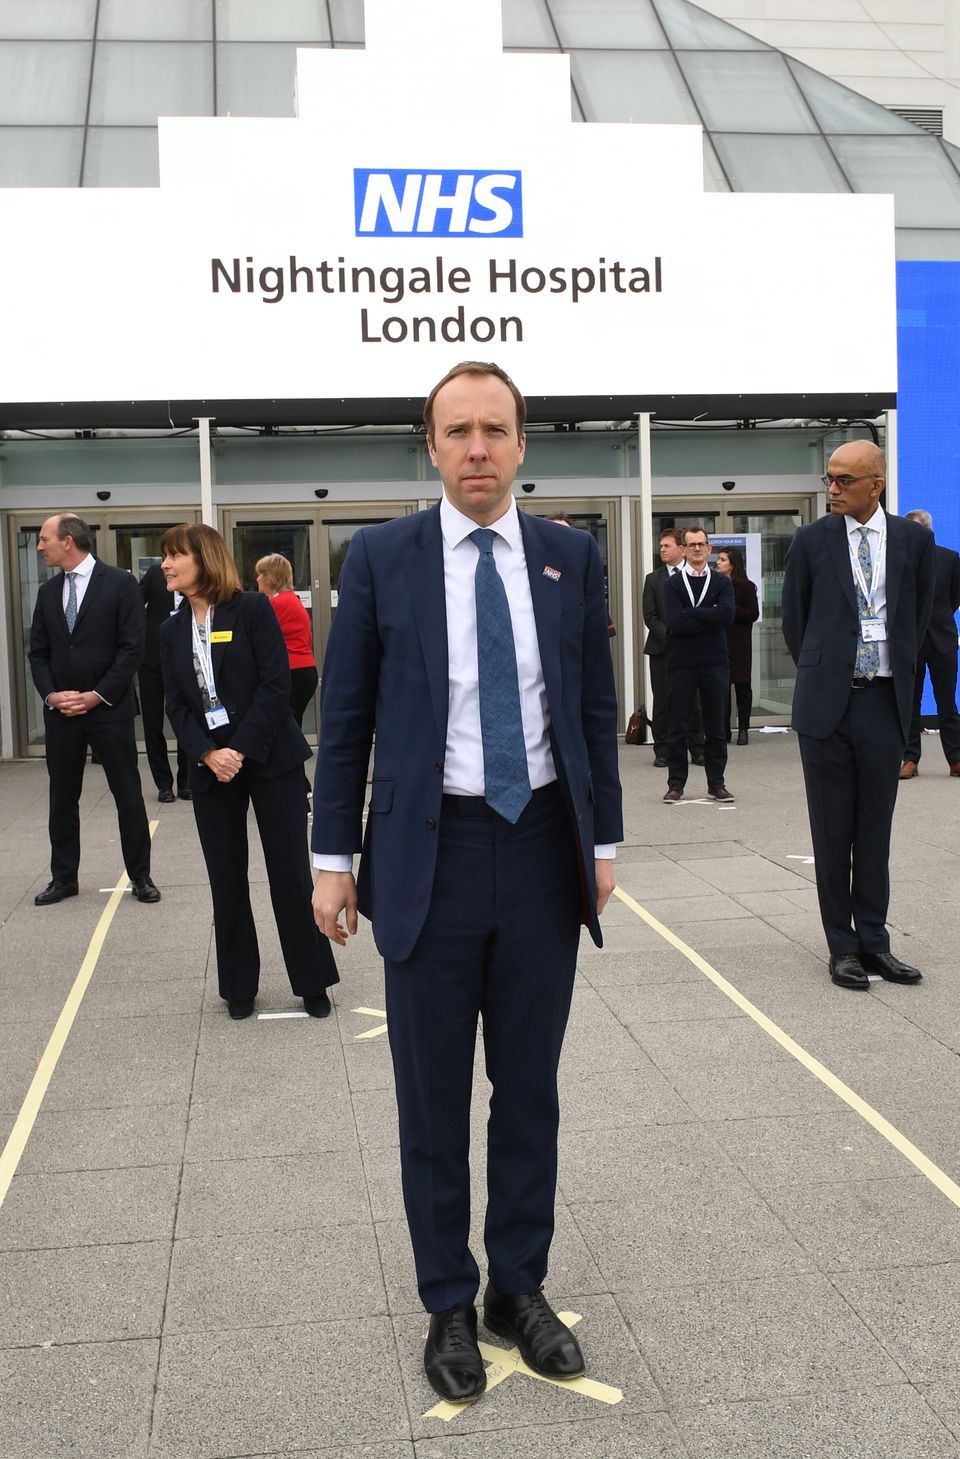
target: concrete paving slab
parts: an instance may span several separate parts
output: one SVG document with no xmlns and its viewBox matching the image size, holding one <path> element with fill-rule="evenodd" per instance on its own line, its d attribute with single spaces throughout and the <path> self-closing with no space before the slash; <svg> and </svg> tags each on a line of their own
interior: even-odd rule
<svg viewBox="0 0 960 1459">
<path fill-rule="evenodd" d="M 560 1167 L 559 1179 L 564 1200 L 574 1208 L 579 1202 L 630 1200 L 638 1187 L 666 1182 L 720 1184 L 725 1177 L 736 1178 L 735 1171 L 717 1142 L 699 1125 L 683 1124 L 676 1126 L 639 1125 L 597 1132 L 587 1141 L 577 1133 L 561 1127 L 559 1147 Z"/>
<path fill-rule="evenodd" d="M 960 1446 L 918 1391 L 905 1383 L 893 1386 L 865 1388 L 856 1393 L 808 1395 L 765 1402 L 727 1403 L 684 1407 L 676 1412 L 676 1420 L 691 1459 L 770 1459 L 771 1454 L 780 1459 L 893 1459 L 957 1459 Z"/>
<path fill-rule="evenodd" d="M 566 1452 L 585 1459 L 687 1459 L 687 1452 L 672 1420 L 665 1414 L 640 1414 L 621 1416 L 616 1408 L 606 1417 L 569 1423 L 524 1424 L 516 1438 L 522 1445 L 522 1459 L 555 1459 L 558 1454 Z M 505 1459 L 505 1444 L 511 1437 L 496 1429 L 488 1433 L 452 1434 L 416 1441 L 416 1459 Z"/>
<path fill-rule="evenodd" d="M 822 1114 L 718 1121 L 704 1126 L 748 1179 L 759 1190 L 806 1185 L 902 1177 L 907 1171 L 903 1156 L 855 1112 L 843 1109 Z"/>
<path fill-rule="evenodd" d="M 657 945 L 647 945 L 628 953 L 615 954 L 605 951 L 602 957 L 580 961 L 577 976 L 599 991 L 608 986 L 626 985 L 636 987 L 648 984 L 701 981 L 703 975 L 685 956 L 658 938 Z"/>
<path fill-rule="evenodd" d="M 32 1174 L 115 1169 L 119 1168 L 180 1165 L 187 1126 L 187 1106 L 180 1103 L 175 1105 L 131 1106 L 55 1111 L 41 1109 L 18 1167 L 20 1174 Z"/>
<path fill-rule="evenodd" d="M 932 1382 L 960 1376 L 960 1334 L 956 1315 L 960 1302 L 960 1264 L 954 1262 L 874 1272 L 835 1273 L 830 1280 L 907 1376 L 912 1382 Z"/>
<path fill-rule="evenodd" d="M 255 1017 L 237 1022 L 219 1011 L 202 1019 L 192 1093 L 195 1101 L 228 1103 L 268 1090 L 275 1096 L 288 1095 L 318 1109 L 326 1093 L 345 1087 L 344 1060 L 332 1019 L 259 1020 Z"/>
<path fill-rule="evenodd" d="M 269 1231 L 240 1235 L 179 1239 L 174 1244 L 164 1328 L 166 1334 L 246 1328 L 283 1326 L 342 1318 L 371 1316 L 387 1312 L 386 1295 L 376 1240 L 370 1224 L 327 1224 L 323 1230 Z"/>
<path fill-rule="evenodd" d="M 0 1212 L 0 1251 L 91 1246 L 170 1239 L 180 1174 L 178 1165 L 146 1168 L 73 1172 L 58 1174 L 24 1174 L 15 1176 Z"/>
<path fill-rule="evenodd" d="M 34 1020 L 23 1023 L 0 1024 L 0 1112 L 14 1114 L 18 1112 L 50 1036 L 51 1024 Z"/>
<path fill-rule="evenodd" d="M 771 1206 L 820 1270 L 828 1273 L 905 1267 L 960 1260 L 960 1228 L 955 1207 L 922 1175 L 889 1179 L 814 1186 L 766 1192 Z"/>
<path fill-rule="evenodd" d="M 615 1422 L 636 1414 L 662 1411 L 663 1401 L 613 1299 L 609 1295 L 573 1297 L 551 1289 L 550 1301 L 556 1310 L 574 1310 L 583 1316 L 576 1329 L 585 1357 L 587 1377 L 622 1390 L 624 1399 L 608 1414 Z M 598 1418 L 599 1402 L 558 1385 L 545 1383 L 517 1372 L 473 1404 L 455 1420 L 457 1433 L 498 1432 L 503 1440 L 504 1431 L 523 1430 L 529 1425 L 565 1424 Z M 422 1370 L 422 1355 L 427 1326 L 426 1314 L 393 1318 L 414 1438 L 419 1439 L 447 1433 L 447 1425 L 436 1419 L 423 1417 L 437 1402 Z M 483 1326 L 481 1313 L 479 1338 L 492 1346 L 509 1350 L 507 1341 L 491 1335 Z"/>
<path fill-rule="evenodd" d="M 700 973 L 696 982 L 687 981 L 630 987 L 626 985 L 607 986 L 602 989 L 602 996 L 609 1009 L 631 1030 L 636 1023 L 645 1027 L 655 1022 L 681 1022 L 729 1019 L 744 1020 L 745 1016 L 739 1007 Z"/>
<path fill-rule="evenodd" d="M 618 884 L 637 900 L 647 906 L 647 899 L 682 899 L 713 894 L 715 889 L 697 874 L 697 862 L 684 863 L 661 856 L 657 861 L 627 862 L 622 865 L 618 851 L 617 864 Z"/>
<path fill-rule="evenodd" d="M 708 857 L 698 859 L 695 874 L 709 884 L 726 893 L 794 890 L 804 890 L 806 885 L 802 877 L 778 864 L 754 853 L 742 853 L 738 856 Z"/>
<path fill-rule="evenodd" d="M 678 1094 L 701 1120 L 736 1120 L 835 1112 L 842 1106 L 836 1094 L 798 1062 L 788 1059 L 781 1062 L 768 1060 L 740 1069 L 730 1069 L 716 1063 L 697 1068 L 673 1068 L 671 1078 Z"/>
<path fill-rule="evenodd" d="M 360 1090 L 352 1094 L 352 1107 L 361 1147 L 367 1150 L 383 1149 L 398 1146 L 399 1142 L 397 1103 L 395 1089 Z"/>
<path fill-rule="evenodd" d="M 631 895 L 658 921 L 676 931 L 686 941 L 686 929 L 695 928 L 705 923 L 744 918 L 744 908 L 733 898 L 711 890 L 705 885 L 701 885 L 700 890 L 681 897 L 663 897 L 659 895 L 639 895 L 630 888 Z"/>
<path fill-rule="evenodd" d="M 687 841 L 665 842 L 658 845 L 662 855 L 680 863 L 695 862 L 702 860 L 710 861 L 725 858 L 742 858 L 745 853 L 745 845 L 736 839 L 709 841 L 691 839 Z"/>
<path fill-rule="evenodd" d="M 231 1101 L 198 1101 L 191 1105 L 184 1159 L 187 1163 L 280 1156 L 290 1157 L 357 1148 L 357 1131 L 349 1092 L 344 1088 L 333 1087 L 324 1094 L 322 1107 L 312 1107 L 288 1096 L 249 1094 Z"/>
<path fill-rule="evenodd" d="M 792 1058 L 750 1017 L 715 1017 L 680 1021 L 630 1022 L 631 1033 L 646 1050 L 657 1067 L 664 1070 L 693 1065 L 698 1067 L 714 1063 L 728 1064 L 734 1061 L 761 1062 L 780 1062 Z"/>
<path fill-rule="evenodd" d="M 0 1451 L 6 1459 L 109 1459 L 146 1459 L 159 1343 L 148 1340 L 0 1350 Z"/>
<path fill-rule="evenodd" d="M 351 1224 L 369 1219 L 367 1189 L 359 1152 L 338 1151 L 302 1157 L 212 1161 L 184 1166 L 177 1216 L 176 1235 L 182 1237 L 325 1228 L 330 1223 Z"/>
<path fill-rule="evenodd" d="M 740 892 L 733 894 L 733 901 L 752 915 L 762 919 L 778 915 L 787 916 L 795 914 L 799 908 L 794 900 L 799 894 L 807 898 L 810 893 L 802 893 L 778 891 L 762 891 L 758 892 Z M 816 910 L 805 906 L 801 910 Z"/>
<path fill-rule="evenodd" d="M 742 917 L 701 923 L 695 930 L 685 929 L 684 941 L 708 961 L 713 962 L 713 953 L 719 949 L 734 949 L 738 957 L 746 954 L 749 949 L 763 949 L 768 957 L 778 957 L 794 948 L 795 942 L 769 920 Z"/>
<path fill-rule="evenodd" d="M 396 1344 L 389 1319 L 372 1318 L 177 1336 L 163 1339 L 150 1459 L 216 1459 L 220 1456 L 292 1451 L 409 1438 L 410 1429 L 396 1366 Z"/>
<path fill-rule="evenodd" d="M 170 1256 L 170 1242 L 158 1242 L 0 1253 L 0 1348 L 124 1340 L 160 1336 Z"/>
<path fill-rule="evenodd" d="M 354 1445 L 350 1444 L 345 1446 L 339 1443 L 321 1449 L 295 1450 L 296 1459 L 416 1459 L 413 1441 L 398 1441 L 392 1442 Z M 292 1451 L 286 1451 L 281 1455 L 279 1451 L 274 1450 L 270 1454 L 254 1455 L 218 1456 L 218 1459 L 287 1459 Z"/>
<path fill-rule="evenodd" d="M 707 1286 L 672 1287 L 638 1296 L 621 1293 L 617 1301 L 668 1404 L 729 1402 L 821 1391 L 851 1390 L 903 1380 L 901 1371 L 823 1275 L 813 1274 L 767 1281 L 737 1282 Z"/>
<path fill-rule="evenodd" d="M 204 990 L 203 977 L 175 978 L 154 981 L 148 978 L 129 979 L 125 981 L 107 981 L 95 975 L 84 996 L 82 1011 L 85 1019 L 105 1020 L 111 1018 L 150 1018 L 166 1015 L 199 1015 L 202 1007 Z"/>
<path fill-rule="evenodd" d="M 619 1069 L 592 1072 L 566 1066 L 562 1059 L 558 1083 L 561 1103 L 561 1129 L 571 1134 L 578 1133 L 582 1136 L 642 1124 L 670 1125 L 696 1119 L 692 1111 L 679 1097 L 671 1085 L 657 1070 L 640 1065 Z"/>
<path fill-rule="evenodd" d="M 79 1017 L 51 1079 L 44 1106 L 50 1110 L 72 1110 L 91 1106 L 174 1104 L 189 1098 L 200 1021 L 195 1013 L 102 1021 Z"/>
</svg>

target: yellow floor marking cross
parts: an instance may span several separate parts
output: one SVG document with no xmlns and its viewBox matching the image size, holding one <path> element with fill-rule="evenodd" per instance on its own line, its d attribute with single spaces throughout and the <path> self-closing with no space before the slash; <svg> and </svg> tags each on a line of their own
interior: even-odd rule
<svg viewBox="0 0 960 1459">
<path fill-rule="evenodd" d="M 508 1350 L 483 1342 L 478 1343 L 481 1354 L 488 1363 L 486 1392 L 490 1391 L 518 1371 L 529 1377 L 612 1406 L 622 1401 L 623 1394 L 621 1390 L 583 1376 L 575 1379 L 561 1380 L 548 1378 L 535 1372 L 523 1361 L 517 1347 Z M 471 1405 L 441 1401 L 423 1415 L 424 1418 L 437 1418 L 444 1422 L 454 1421 Z M 582 1320 L 581 1315 L 571 1312 L 561 1312 L 557 1315 L 569 1328 Z"/>
<path fill-rule="evenodd" d="M 387 1031 L 387 1024 L 383 1023 L 377 1027 L 368 1030 L 355 1036 L 355 1040 L 368 1040 L 379 1036 Z M 386 1011 L 365 1007 L 358 1007 L 351 1010 L 356 1013 L 376 1018 L 386 1018 Z"/>
</svg>

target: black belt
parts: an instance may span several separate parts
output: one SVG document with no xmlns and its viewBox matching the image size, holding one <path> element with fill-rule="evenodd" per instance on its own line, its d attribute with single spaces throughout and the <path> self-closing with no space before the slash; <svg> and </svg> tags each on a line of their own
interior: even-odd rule
<svg viewBox="0 0 960 1459">
<path fill-rule="evenodd" d="M 442 813 L 466 817 L 492 819 L 499 814 L 480 796 L 446 794 L 442 795 Z M 532 791 L 530 805 L 548 801 L 560 797 L 559 784 L 555 781 Z"/>
<path fill-rule="evenodd" d="M 852 689 L 863 689 L 883 685 L 892 685 L 892 678 L 889 676 L 882 676 L 878 675 L 872 678 L 859 678 L 855 677 L 852 681 Z"/>
</svg>

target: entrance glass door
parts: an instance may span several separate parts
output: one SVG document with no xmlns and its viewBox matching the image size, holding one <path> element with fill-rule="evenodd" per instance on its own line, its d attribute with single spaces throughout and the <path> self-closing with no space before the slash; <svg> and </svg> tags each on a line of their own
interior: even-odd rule
<svg viewBox="0 0 960 1459">
<path fill-rule="evenodd" d="M 294 590 L 308 613 L 313 629 L 314 611 L 311 539 L 315 528 L 311 513 L 301 519 L 275 520 L 251 519 L 238 513 L 231 532 L 233 551 L 244 589 L 256 590 L 256 562 L 264 556 L 279 554 L 291 563 Z M 303 714 L 303 730 L 306 735 L 315 737 L 317 729 L 317 708 L 315 697 Z"/>
<path fill-rule="evenodd" d="M 782 631 L 782 590 L 787 551 L 797 529 L 806 520 L 801 510 L 748 510 L 730 510 L 727 530 L 734 533 L 759 533 L 761 537 L 761 582 L 758 586 L 761 602 L 761 619 L 753 628 L 753 693 L 757 710 L 776 715 L 790 715 L 796 669 L 784 643 Z"/>
</svg>

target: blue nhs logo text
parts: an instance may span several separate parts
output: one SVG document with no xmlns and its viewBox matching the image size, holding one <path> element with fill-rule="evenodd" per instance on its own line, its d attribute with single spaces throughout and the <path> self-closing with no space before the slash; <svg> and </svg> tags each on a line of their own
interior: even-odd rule
<svg viewBox="0 0 960 1459">
<path fill-rule="evenodd" d="M 523 237 L 521 172 L 517 171 L 472 170 L 468 171 L 355 168 L 354 177 L 356 236 L 385 237 Z"/>
</svg>

